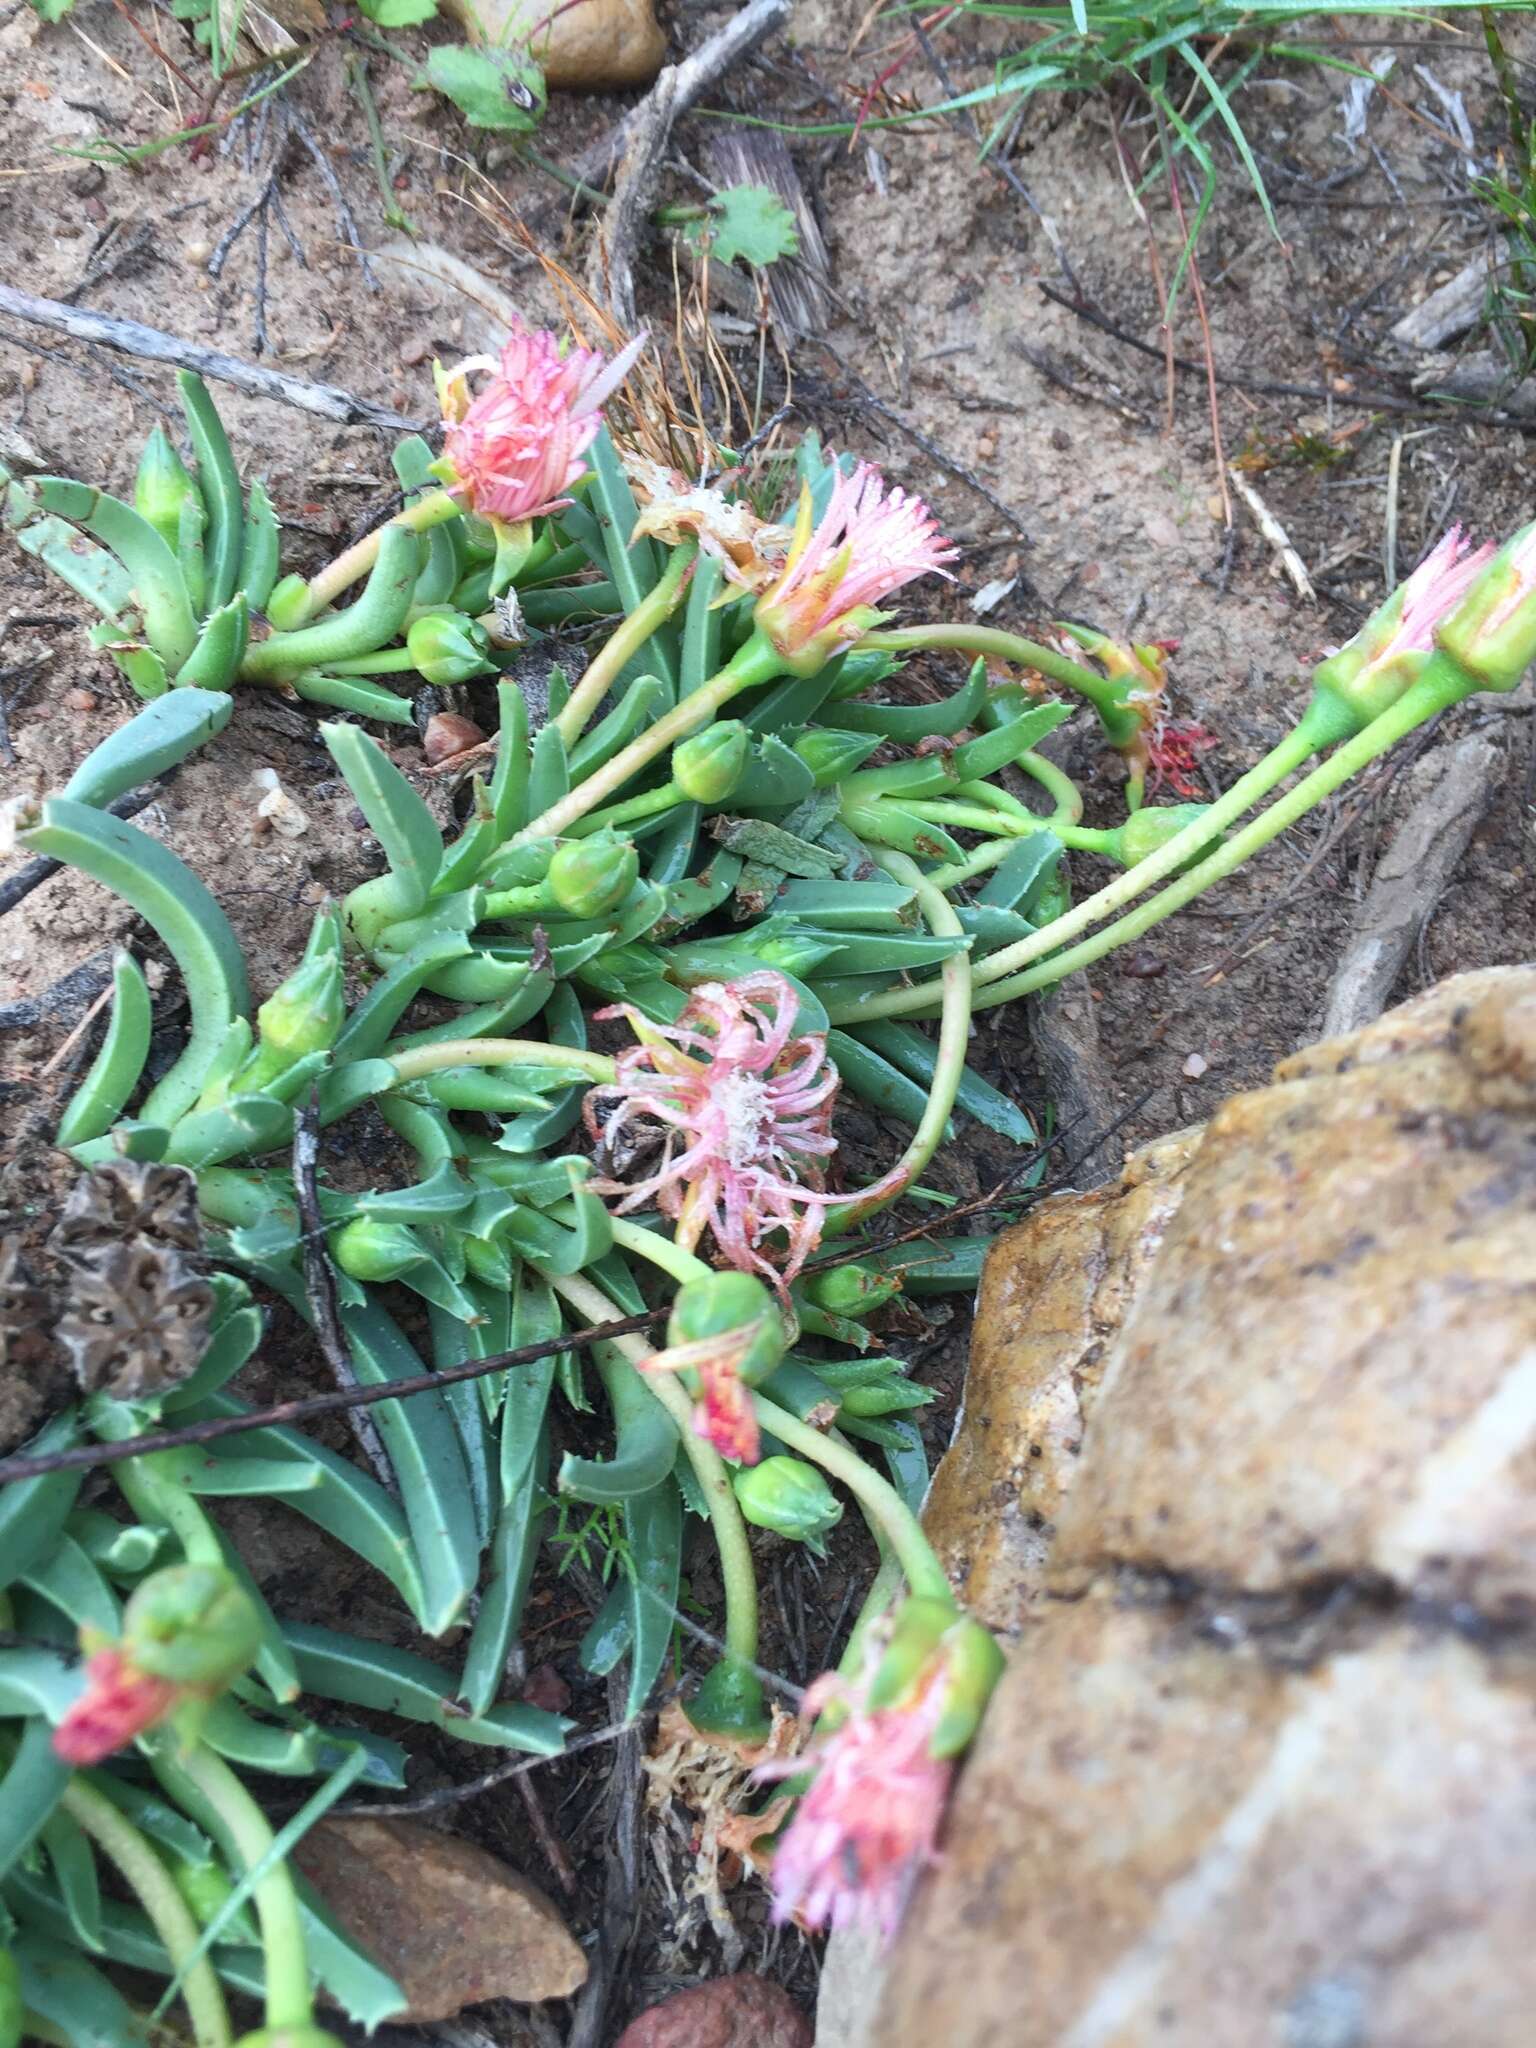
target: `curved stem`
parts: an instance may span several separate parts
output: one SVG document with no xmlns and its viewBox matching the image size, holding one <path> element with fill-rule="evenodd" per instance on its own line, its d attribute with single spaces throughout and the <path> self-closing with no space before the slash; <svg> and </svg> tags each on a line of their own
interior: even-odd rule
<svg viewBox="0 0 1536 2048">
<path fill-rule="evenodd" d="M 295 626 L 313 617 L 371 569 L 376 559 L 382 534 L 393 525 L 421 534 L 460 514 L 464 508 L 447 489 L 428 493 L 352 545 L 316 575 L 308 584 L 308 595 L 302 618 L 294 621 Z"/>
<path fill-rule="evenodd" d="M 271 1852 L 274 1836 L 266 1817 L 233 1770 L 205 1744 L 197 1742 L 184 1750 L 168 1745 L 152 1757 L 152 1767 L 181 1805 L 185 1803 L 231 1859 L 249 1872 Z M 253 1888 L 260 1923 L 265 1973 L 265 2020 L 269 2030 L 309 2028 L 313 2022 L 313 2001 L 307 1954 L 295 1885 L 286 1864 L 279 1859 Z"/>
<path fill-rule="evenodd" d="M 60 1804 L 113 1864 L 146 1913 L 169 1956 L 173 1972 L 179 1974 L 196 1948 L 201 1933 L 187 1904 L 153 1846 L 110 1800 L 78 1774 L 67 1783 Z M 224 1997 L 215 1969 L 206 1956 L 186 1969 L 183 1996 L 198 2048 L 228 2048 L 232 2034 Z"/>
<path fill-rule="evenodd" d="M 917 1519 L 893 1487 L 845 1443 L 822 1434 L 759 1393 L 753 1393 L 753 1403 L 760 1425 L 796 1453 L 819 1465 L 843 1483 L 881 1527 L 914 1595 L 952 1601 L 953 1595 L 943 1568 L 926 1538 Z"/>
<path fill-rule="evenodd" d="M 1043 929 L 989 956 L 976 970 L 977 1008 L 1005 998 L 990 994 L 1032 962 L 1057 951 L 1066 940 L 1104 920 L 1169 876 L 1303 762 L 1331 737 L 1323 714 L 1313 706 L 1295 729 L 1200 817 L 1148 857 Z M 888 1016 L 931 1014 L 934 991 L 929 985 L 872 995 L 856 1006 L 842 1006 L 830 1019 L 835 1024 Z M 1420 710 L 1413 723 L 1430 714 Z M 1060 979 L 1059 971 L 1045 978 Z"/>
<path fill-rule="evenodd" d="M 1056 808 L 1048 822 L 1058 831 L 1062 822 L 1073 825 L 1080 823 L 1083 814 L 1084 800 L 1075 782 L 1057 765 L 1038 753 L 1030 751 L 1018 757 L 1016 765 L 1044 788 L 1055 800 Z"/>
<path fill-rule="evenodd" d="M 611 1217 L 611 1225 L 614 1243 L 622 1249 L 648 1261 L 667 1273 L 680 1284 L 712 1277 L 714 1269 L 665 1234 L 650 1230 L 619 1217 Z"/>
<path fill-rule="evenodd" d="M 674 549 L 670 563 L 656 585 L 615 631 L 589 665 L 555 722 L 568 748 L 582 732 L 593 712 L 624 666 L 677 608 L 697 554 L 697 543 L 689 541 Z"/>
<path fill-rule="evenodd" d="M 822 1235 L 840 1235 L 904 1194 L 931 1159 L 943 1137 L 963 1077 L 971 1019 L 973 974 L 969 950 L 963 949 L 950 955 L 941 966 L 941 1007 L 936 1066 L 923 1114 L 903 1155 L 889 1174 L 863 1199 L 828 1212 Z M 938 937 L 963 936 L 963 925 L 947 899 L 905 854 L 876 848 L 874 857 L 898 882 L 913 889 L 919 907 L 931 931 Z"/>
<path fill-rule="evenodd" d="M 888 1553 L 883 1556 L 853 1624 L 838 1670 L 844 1678 L 855 1679 L 862 1673 L 866 1640 L 871 1629 L 889 1609 L 899 1595 L 903 1580 L 900 1563 Z"/>
<path fill-rule="evenodd" d="M 1114 746 L 1126 745 L 1146 728 L 1141 711 L 1124 703 L 1120 687 L 1097 672 L 1041 644 L 999 629 L 959 621 L 868 633 L 857 644 L 859 649 L 900 652 L 947 648 L 989 656 L 1035 670 L 1090 701 Z"/>
<path fill-rule="evenodd" d="M 588 814 L 571 829 L 571 836 L 576 837 L 643 819 L 686 799 L 675 781 L 670 779 L 656 789 L 640 793 L 622 802 Z"/>
<path fill-rule="evenodd" d="M 647 1375 L 643 1382 L 676 1422 L 682 1445 L 704 1497 L 720 1558 L 725 1602 L 724 1639 L 728 1653 L 748 1667 L 755 1663 L 758 1645 L 758 1604 L 756 1580 L 745 1524 L 723 1461 L 713 1447 L 697 1435 L 692 1426 L 692 1406 L 685 1391 L 665 1374 Z M 549 1273 L 543 1277 L 591 1325 L 618 1318 L 620 1310 L 602 1290 L 581 1276 L 559 1276 Z M 633 1365 L 641 1366 L 653 1352 L 638 1336 L 613 1339 Z"/>
<path fill-rule="evenodd" d="M 992 1007 L 1056 982 L 1142 934 L 1232 872 L 1365 766 L 1466 690 L 1464 679 L 1425 674 L 1405 695 L 1240 832 L 1154 898 L 1077 945 L 1021 973 L 997 975 L 998 964 L 1013 955 L 1044 950 L 1031 939 L 993 956 L 979 973 L 975 1007 Z M 894 1012 L 887 997 L 878 996 L 850 1009 L 852 1022 L 878 1015 L 919 1013 L 933 998 L 932 989 L 889 993 L 922 996 L 926 1003 L 904 1003 Z M 1122 878 L 1129 880 L 1156 863 L 1184 838 L 1208 839 L 1212 812 Z M 1048 945 L 1075 920 L 1071 913 L 1034 936 Z M 1113 885 L 1100 896 L 1113 895 Z M 829 1011 L 834 1023 L 843 1020 Z"/>
<path fill-rule="evenodd" d="M 410 1048 L 390 1056 L 397 1086 L 443 1069 L 466 1065 L 489 1066 L 508 1064 L 544 1065 L 574 1069 L 588 1075 L 595 1082 L 608 1082 L 614 1078 L 614 1061 L 606 1055 L 539 1041 L 497 1038 L 446 1040 Z"/>
<path fill-rule="evenodd" d="M 750 687 L 766 683 L 782 672 L 783 659 L 761 632 L 755 632 L 717 675 L 692 693 L 573 790 L 519 832 L 508 842 L 514 846 L 567 832 L 572 824 L 621 789 L 632 777 L 673 744 L 706 724 L 729 698 Z"/>
</svg>

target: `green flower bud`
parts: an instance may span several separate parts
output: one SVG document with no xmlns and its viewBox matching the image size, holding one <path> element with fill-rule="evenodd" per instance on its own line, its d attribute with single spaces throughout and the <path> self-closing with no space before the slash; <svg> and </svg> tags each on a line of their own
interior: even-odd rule
<svg viewBox="0 0 1536 2048">
<path fill-rule="evenodd" d="M 220 1692 L 241 1675 L 253 1661 L 260 1643 L 260 1622 L 255 1606 L 233 1575 L 221 1567 L 187 1564 L 162 1568 L 143 1581 L 130 1597 L 124 1609 L 121 1647 L 124 1657 L 138 1671 L 199 1692 Z"/>
<path fill-rule="evenodd" d="M 812 771 L 817 788 L 832 787 L 858 767 L 878 745 L 878 737 L 854 732 L 840 732 L 814 727 L 803 733 L 794 743 L 793 752 Z"/>
<path fill-rule="evenodd" d="M 825 1553 L 820 1538 L 840 1521 L 844 1510 L 821 1472 L 808 1462 L 786 1455 L 774 1455 L 760 1461 L 755 1467 L 735 1471 L 731 1482 L 746 1521 L 807 1545 L 818 1555 Z"/>
<path fill-rule="evenodd" d="M 363 1215 L 351 1219 L 331 1238 L 331 1254 L 339 1268 L 350 1277 L 365 1282 L 385 1282 L 396 1278 L 423 1260 L 424 1250 L 407 1225 Z"/>
<path fill-rule="evenodd" d="M 700 1730 L 741 1741 L 760 1742 L 767 1738 L 771 1724 L 765 1703 L 762 1685 L 755 1672 L 735 1658 L 726 1655 L 711 1669 L 685 1708 L 689 1719 Z"/>
<path fill-rule="evenodd" d="M 139 463 L 134 488 L 134 508 L 155 528 L 174 553 L 177 549 L 182 505 L 188 494 L 197 495 L 197 487 L 162 427 L 157 425 L 150 434 Z"/>
<path fill-rule="evenodd" d="M 702 804 L 717 805 L 728 799 L 743 775 L 750 750 L 750 737 L 744 724 L 735 720 L 718 722 L 674 748 L 671 758 L 671 776 L 685 797 Z"/>
<path fill-rule="evenodd" d="M 494 663 L 489 659 L 490 645 L 489 637 L 476 621 L 461 614 L 433 614 L 417 619 L 407 631 L 406 646 L 412 662 L 428 683 L 441 686 L 458 684 L 494 670 Z"/>
<path fill-rule="evenodd" d="M 259 1041 L 252 1059 L 233 1084 L 238 1093 L 257 1093 L 304 1057 L 331 1050 L 345 1017 L 344 977 L 339 959 L 324 954 L 300 966 L 257 1010 Z"/>
<path fill-rule="evenodd" d="M 943 1701 L 941 1715 L 930 1744 L 931 1754 L 942 1759 L 958 1755 L 972 1740 L 1005 1663 L 1001 1649 L 988 1630 L 962 1614 L 956 1606 L 943 1599 L 909 1596 L 899 1609 L 889 1643 L 870 1684 L 867 1704 L 872 1711 L 899 1706 L 929 1677 L 935 1658 L 942 1662 Z"/>
<path fill-rule="evenodd" d="M 24 2003 L 22 1994 L 20 1968 L 9 1949 L 0 1949 L 0 2048 L 18 2048 L 23 2038 Z"/>
<path fill-rule="evenodd" d="M 744 1356 L 734 1362 L 737 1375 L 746 1385 L 757 1385 L 779 1365 L 787 1346 L 783 1322 L 766 1284 L 749 1274 L 734 1271 L 717 1273 L 685 1283 L 675 1298 L 667 1327 L 667 1346 L 673 1348 L 733 1335 L 749 1325 L 756 1325 L 753 1339 Z"/>
<path fill-rule="evenodd" d="M 1437 644 L 1478 687 L 1504 692 L 1515 688 L 1536 654 L 1536 526 L 1533 522 L 1514 536 L 1483 569 L 1459 606 L 1436 630 Z"/>
<path fill-rule="evenodd" d="M 1125 868 L 1132 868 L 1158 850 L 1186 827 L 1198 821 L 1211 806 L 1200 803 L 1187 803 L 1173 806 L 1149 806 L 1132 813 L 1118 829 L 1107 836 L 1106 851 Z M 1203 859 L 1220 840 L 1219 834 L 1191 855 L 1185 869 Z"/>
<path fill-rule="evenodd" d="M 633 842 L 614 833 L 600 832 L 586 838 L 565 842 L 553 853 L 545 883 L 555 905 L 569 916 L 583 919 L 601 917 L 616 909 L 631 892 L 639 875 L 639 856 Z"/>
<path fill-rule="evenodd" d="M 814 1305 L 831 1313 L 856 1319 L 871 1313 L 902 1291 L 900 1278 L 862 1264 L 848 1264 L 812 1275 L 803 1282 L 806 1296 Z"/>
</svg>

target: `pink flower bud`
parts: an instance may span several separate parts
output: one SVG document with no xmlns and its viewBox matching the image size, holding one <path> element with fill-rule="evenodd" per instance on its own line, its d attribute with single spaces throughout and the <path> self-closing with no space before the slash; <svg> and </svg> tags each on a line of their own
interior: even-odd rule
<svg viewBox="0 0 1536 2048">
<path fill-rule="evenodd" d="M 54 1731 L 53 1746 L 62 1761 L 78 1767 L 96 1765 L 165 1719 L 177 1706 L 182 1690 L 173 1682 L 141 1672 L 114 1647 L 98 1650 L 86 1664 L 86 1689 L 64 1714 Z"/>
</svg>

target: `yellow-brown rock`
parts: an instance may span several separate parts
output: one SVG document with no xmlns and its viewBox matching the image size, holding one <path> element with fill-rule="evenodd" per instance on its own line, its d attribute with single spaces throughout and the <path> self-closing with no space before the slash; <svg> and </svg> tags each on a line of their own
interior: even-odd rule
<svg viewBox="0 0 1536 2048">
<path fill-rule="evenodd" d="M 1026 1221 L 1001 1234 L 985 1264 L 962 1409 L 953 1442 L 937 1469 L 924 1516 L 925 1528 L 963 1602 L 990 1627 L 1011 1635 L 1043 1585 L 1044 1566 L 1056 1520 L 1074 1474 L 1085 1423 L 1097 1393 L 1108 1347 L 1179 1205 L 1184 1170 L 1199 1143 L 1199 1129 L 1155 1142 L 1135 1152 L 1118 1180 L 1085 1194 L 1064 1194 L 1042 1202 Z"/>
<path fill-rule="evenodd" d="M 466 26 L 473 40 L 492 44 L 526 40 L 532 30 L 531 52 L 543 67 L 549 88 L 593 92 L 617 91 L 647 85 L 655 78 L 665 54 L 665 39 L 655 17 L 653 0 L 585 0 L 563 9 L 538 0 L 445 0 L 445 10 Z"/>
<path fill-rule="evenodd" d="M 982 1291 L 987 1397 L 1063 1450 L 1050 1478 L 1021 1475 L 1016 1442 L 978 1425 L 975 1388 L 967 1395 L 968 1483 L 1042 1512 L 1038 1559 L 954 1526 L 949 1559 L 965 1566 L 975 1598 L 1021 1615 L 1020 1640 L 955 1795 L 939 1867 L 919 1892 L 863 2035 L 883 2048 L 1526 2048 L 1536 2035 L 1536 1865 L 1529 1816 L 1536 1746 L 1536 971 L 1505 970 L 1455 981 L 1359 1033 L 1285 1061 L 1273 1086 L 1227 1103 L 1162 1193 L 1161 1246 L 1140 1257 L 1136 1229 L 1096 1276 L 1029 1274 L 1028 1224 L 1003 1243 Z M 1103 1249 L 1105 1220 L 1150 1199 L 1151 1179 L 1090 1197 Z M 1100 1299 L 1121 1316 L 1099 1359 L 1087 1340 Z M 1036 1297 L 1062 1356 L 1025 1330 Z M 1066 1245 L 1065 1202 L 1040 1233 L 1046 1246 Z"/>
</svg>

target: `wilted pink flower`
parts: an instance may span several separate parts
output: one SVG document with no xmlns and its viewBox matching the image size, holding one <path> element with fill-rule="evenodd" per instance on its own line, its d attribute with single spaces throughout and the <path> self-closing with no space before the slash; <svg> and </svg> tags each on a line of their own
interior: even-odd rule
<svg viewBox="0 0 1536 2048">
<path fill-rule="evenodd" d="M 571 501 L 564 495 L 584 470 L 584 452 L 600 430 L 600 406 L 626 376 L 647 340 L 642 334 L 606 365 L 598 353 L 573 347 L 562 354 L 555 336 L 515 321 L 499 356 L 471 356 L 437 377 L 446 425 L 444 454 L 471 510 L 511 526 L 561 508 Z M 491 381 L 471 400 L 468 374 L 489 371 Z"/>
<path fill-rule="evenodd" d="M 759 1768 L 763 1779 L 814 1773 L 776 1847 L 772 1866 L 773 1918 L 778 1924 L 794 1919 L 808 1927 L 862 1925 L 892 1941 L 917 1878 L 935 1859 L 935 1844 L 953 1773 L 953 1764 L 929 1753 L 943 1709 L 947 1679 L 942 1660 L 934 1659 L 917 1688 L 898 1705 L 870 1711 L 863 1703 L 863 1689 L 829 1673 L 808 1689 L 802 1711 L 814 1714 L 839 1698 L 849 1706 L 848 1717 L 803 1756 Z"/>
<path fill-rule="evenodd" d="M 642 1370 L 691 1372 L 697 1375 L 698 1397 L 691 1422 L 695 1433 L 713 1446 L 720 1456 L 745 1466 L 756 1465 L 761 1453 L 760 1432 L 749 1390 L 737 1371 L 754 1338 L 751 1327 L 720 1337 L 669 1347 L 646 1358 Z"/>
<path fill-rule="evenodd" d="M 86 1665 L 87 1689 L 67 1709 L 53 1732 L 53 1747 L 62 1760 L 76 1767 L 97 1764 L 166 1718 L 178 1706 L 183 1690 L 170 1681 L 141 1672 L 117 1649 L 103 1648 L 90 1657 Z"/>
<path fill-rule="evenodd" d="M 823 1192 L 822 1163 L 837 1149 L 830 1118 L 840 1076 L 828 1058 L 824 1033 L 791 1034 L 798 1000 L 784 976 L 764 969 L 726 984 L 700 985 L 675 1023 L 655 1025 L 627 1004 L 597 1012 L 599 1018 L 623 1017 L 642 1041 L 617 1055 L 615 1080 L 592 1089 L 584 1106 L 588 1130 L 608 1148 L 637 1124 L 659 1127 L 665 1143 L 659 1170 L 640 1181 L 593 1180 L 593 1190 L 618 1197 L 621 1213 L 654 1203 L 677 1223 L 676 1242 L 692 1251 L 707 1229 L 731 1266 L 763 1275 L 782 1288 L 819 1243 L 822 1215 L 831 1204 L 860 1198 Z M 781 1230 L 786 1244 L 770 1257 L 760 1247 Z"/>
<path fill-rule="evenodd" d="M 1196 722 L 1175 722 L 1159 718 L 1146 734 L 1143 749 L 1147 763 L 1146 786 L 1149 794 L 1165 786 L 1188 799 L 1205 795 L 1195 776 L 1199 757 L 1220 745 L 1218 736 Z"/>
<path fill-rule="evenodd" d="M 904 585 L 929 571 L 948 575 L 941 565 L 955 557 L 924 502 L 896 488 L 888 491 L 877 469 L 863 462 L 850 475 L 838 474 L 826 511 L 814 525 L 810 489 L 803 488 L 793 537 L 783 572 L 759 600 L 756 622 L 782 654 L 793 656 L 809 649 L 823 661 L 880 622 L 876 607 Z"/>
<path fill-rule="evenodd" d="M 1431 652 L 1435 627 L 1456 608 L 1495 551 L 1491 542 L 1475 548 L 1460 526 L 1452 526 L 1402 585 L 1402 609 L 1388 641 L 1372 655 L 1372 663 L 1383 663 L 1400 654 Z"/>
</svg>

